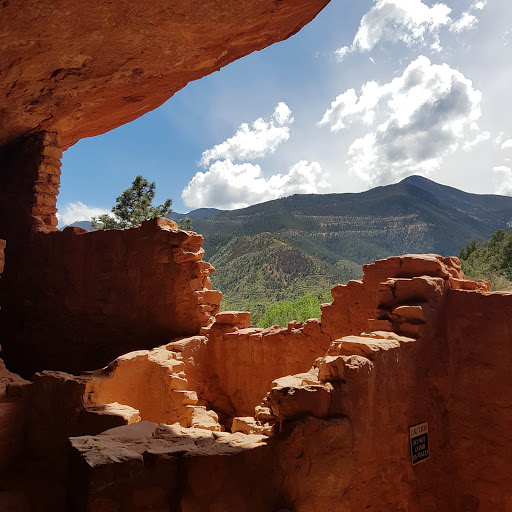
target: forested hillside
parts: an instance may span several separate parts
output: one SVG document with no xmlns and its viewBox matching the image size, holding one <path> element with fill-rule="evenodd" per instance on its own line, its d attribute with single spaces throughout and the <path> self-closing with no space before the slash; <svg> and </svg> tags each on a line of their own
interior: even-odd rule
<svg viewBox="0 0 512 512">
<path fill-rule="evenodd" d="M 244 209 L 222 212 L 212 217 L 194 221 L 194 229 L 205 236 L 206 259 L 211 259 L 220 248 L 236 237 L 251 236 L 266 232 L 272 233 L 285 243 L 320 259 L 334 264 L 339 258 L 362 264 L 395 254 L 408 253 L 432 252 L 444 255 L 456 255 L 471 240 L 486 240 L 498 229 L 507 227 L 512 222 L 512 197 L 469 194 L 450 187 L 443 186 L 421 177 L 413 176 L 397 184 L 376 188 L 356 194 L 296 195 L 255 205 Z"/>
<path fill-rule="evenodd" d="M 329 298 L 328 291 L 332 286 L 360 276 L 362 264 L 397 254 L 434 252 L 445 256 L 458 255 L 471 239 L 482 242 L 490 237 L 496 230 L 510 226 L 512 221 L 512 197 L 471 194 L 439 184 L 418 176 L 412 176 L 395 185 L 380 187 L 358 194 L 296 195 L 232 211 L 211 212 L 211 216 L 197 219 L 193 224 L 194 230 L 204 235 L 205 259 L 213 264 L 218 271 L 212 276 L 214 286 L 224 292 L 224 308 L 245 309 L 253 312 L 255 322 L 259 319 L 265 307 L 279 301 L 292 301 L 307 294 Z"/>
<path fill-rule="evenodd" d="M 263 233 L 258 235 L 241 237 L 233 239 L 215 253 L 209 260 L 217 270 L 212 276 L 213 287 L 224 292 L 223 305 L 224 309 L 237 309 L 248 310 L 253 313 L 253 322 L 257 322 L 265 307 L 284 300 L 293 300 L 308 294 L 320 297 L 329 301 L 329 289 L 337 283 L 343 283 L 350 279 L 359 278 L 362 274 L 361 266 L 349 261 L 339 260 L 334 263 L 322 260 L 292 246 L 270 233 Z"/>
<path fill-rule="evenodd" d="M 494 233 L 490 239 L 482 243 L 474 240 L 468 244 L 466 248 L 462 249 L 460 256 L 463 270 L 469 279 L 483 279 L 490 280 L 492 289 L 496 291 L 512 291 L 512 231 L 508 232 L 502 229 Z"/>
</svg>

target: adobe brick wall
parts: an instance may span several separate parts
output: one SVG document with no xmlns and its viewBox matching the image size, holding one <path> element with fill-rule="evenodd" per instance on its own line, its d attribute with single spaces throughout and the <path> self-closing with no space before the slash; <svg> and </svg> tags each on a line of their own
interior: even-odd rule
<svg viewBox="0 0 512 512">
<path fill-rule="evenodd" d="M 79 228 L 68 228 L 62 232 L 33 233 L 28 249 L 14 264 L 10 261 L 8 273 L 4 275 L 9 294 L 8 307 L 2 319 L 5 330 L 4 358 L 9 368 L 26 376 L 43 369 L 56 369 L 74 373 L 99 368 L 121 355 L 132 350 L 150 348 L 167 342 L 174 337 L 198 334 L 201 328 L 209 324 L 213 315 L 218 312 L 222 294 L 212 290 L 208 276 L 215 269 L 203 260 L 202 235 L 178 230 L 175 223 L 166 219 L 153 219 L 131 229 L 108 231 L 88 232 Z"/>
</svg>

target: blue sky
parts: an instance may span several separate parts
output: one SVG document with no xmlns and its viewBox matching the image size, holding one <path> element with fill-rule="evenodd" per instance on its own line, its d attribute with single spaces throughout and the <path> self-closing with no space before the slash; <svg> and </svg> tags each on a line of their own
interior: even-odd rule
<svg viewBox="0 0 512 512">
<path fill-rule="evenodd" d="M 332 0 L 313 22 L 292 38 L 250 55 L 201 80 L 189 84 L 160 108 L 107 134 L 80 141 L 64 153 L 62 181 L 58 203 L 61 227 L 110 209 L 117 197 L 139 173 L 157 184 L 157 203 L 172 197 L 174 211 L 186 212 L 199 207 L 235 208 L 296 193 L 352 192 L 396 182 L 410 174 L 421 174 L 439 182 L 473 192 L 512 195 L 512 109 L 510 102 L 512 47 L 512 3 L 508 0 L 447 0 L 436 4 L 425 0 Z"/>
</svg>

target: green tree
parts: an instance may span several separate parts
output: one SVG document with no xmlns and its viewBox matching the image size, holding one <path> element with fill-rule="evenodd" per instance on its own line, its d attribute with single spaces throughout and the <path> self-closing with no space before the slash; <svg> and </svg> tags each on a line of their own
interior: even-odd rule
<svg viewBox="0 0 512 512">
<path fill-rule="evenodd" d="M 191 231 L 193 229 L 192 226 L 192 219 L 186 217 L 182 219 L 181 218 L 178 222 L 178 225 L 179 229 L 187 231 Z"/>
<path fill-rule="evenodd" d="M 156 185 L 155 182 L 149 182 L 138 174 L 134 180 L 131 187 L 125 190 L 121 195 L 116 198 L 116 204 L 112 209 L 113 216 L 106 214 L 91 218 L 91 222 L 94 230 L 117 229 L 121 229 L 126 228 L 156 217 L 163 217 L 167 214 L 172 212 L 172 199 L 167 199 L 162 205 L 154 207 L 152 204 L 155 194 Z"/>
<path fill-rule="evenodd" d="M 264 328 L 274 325 L 285 327 L 289 321 L 295 320 L 303 322 L 311 318 L 317 318 L 321 316 L 321 301 L 319 297 L 314 297 L 310 294 L 308 294 L 293 301 L 281 301 L 266 308 L 261 318 L 257 323 L 257 327 Z"/>
<path fill-rule="evenodd" d="M 512 231 L 508 232 L 502 229 L 500 229 L 492 235 L 488 241 L 481 243 L 474 241 L 470 242 L 466 248 L 461 251 L 460 256 L 463 271 L 468 279 L 485 279 L 491 281 L 491 288 L 496 291 L 501 290 L 510 290 L 512 287 L 511 277 L 512 279 Z"/>
</svg>

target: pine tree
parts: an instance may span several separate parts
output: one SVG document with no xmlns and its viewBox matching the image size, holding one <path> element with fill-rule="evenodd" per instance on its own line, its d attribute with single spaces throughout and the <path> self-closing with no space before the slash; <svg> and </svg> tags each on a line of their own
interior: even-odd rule
<svg viewBox="0 0 512 512">
<path fill-rule="evenodd" d="M 183 218 L 178 221 L 178 225 L 179 229 L 187 231 L 191 231 L 193 229 L 192 226 L 192 221 L 190 218 L 186 217 L 184 218 Z"/>
<path fill-rule="evenodd" d="M 121 229 L 126 228 L 156 217 L 163 217 L 172 212 L 172 199 L 167 199 L 162 205 L 154 207 L 152 204 L 155 194 L 156 185 L 155 182 L 149 182 L 138 174 L 134 180 L 131 187 L 125 190 L 121 195 L 116 198 L 116 204 L 112 209 L 113 216 L 106 214 L 91 218 L 91 222 L 94 230 L 117 229 Z"/>
</svg>

